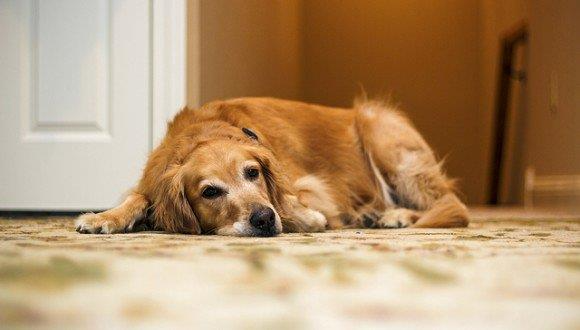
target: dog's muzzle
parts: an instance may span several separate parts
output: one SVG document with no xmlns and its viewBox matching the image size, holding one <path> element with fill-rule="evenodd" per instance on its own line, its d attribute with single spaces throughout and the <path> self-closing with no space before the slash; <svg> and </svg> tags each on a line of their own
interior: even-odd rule
<svg viewBox="0 0 580 330">
<path fill-rule="evenodd" d="M 254 231 L 257 236 L 268 237 L 277 235 L 275 224 L 276 218 L 274 210 L 272 208 L 264 206 L 260 206 L 251 213 L 249 221 Z"/>
</svg>

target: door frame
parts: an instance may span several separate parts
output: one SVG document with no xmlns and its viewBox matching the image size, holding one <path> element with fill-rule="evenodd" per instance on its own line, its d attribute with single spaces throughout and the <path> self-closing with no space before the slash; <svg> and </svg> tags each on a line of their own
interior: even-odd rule
<svg viewBox="0 0 580 330">
<path fill-rule="evenodd" d="M 191 48 L 188 44 L 188 7 L 198 8 L 197 1 L 178 0 L 164 1 L 157 1 L 151 0 L 151 7 L 152 18 L 151 23 L 151 96 L 151 121 L 150 150 L 154 148 L 162 139 L 165 134 L 167 123 L 180 110 L 187 104 L 187 75 L 188 69 L 187 51 Z"/>
</svg>

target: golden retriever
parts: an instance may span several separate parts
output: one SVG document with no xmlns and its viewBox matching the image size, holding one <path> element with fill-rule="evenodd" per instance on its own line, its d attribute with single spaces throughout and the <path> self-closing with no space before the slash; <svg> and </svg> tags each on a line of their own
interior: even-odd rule
<svg viewBox="0 0 580 330">
<path fill-rule="evenodd" d="M 151 153 L 141 179 L 137 186 L 119 206 L 101 213 L 81 215 L 77 220 L 77 232 L 100 234 L 132 232 L 145 220 L 156 229 L 176 233 L 248 236 L 274 236 L 283 232 L 315 232 L 339 228 L 465 227 L 468 223 L 467 209 L 454 193 L 452 181 L 445 176 L 431 149 L 407 119 L 394 107 L 378 101 L 357 102 L 351 110 L 269 98 L 242 98 L 212 102 L 196 110 L 184 108 L 169 124 L 167 133 L 161 144 Z"/>
</svg>

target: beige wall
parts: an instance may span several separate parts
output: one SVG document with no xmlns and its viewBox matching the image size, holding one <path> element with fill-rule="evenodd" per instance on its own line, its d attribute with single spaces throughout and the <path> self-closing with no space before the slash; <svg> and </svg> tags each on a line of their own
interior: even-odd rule
<svg viewBox="0 0 580 330">
<path fill-rule="evenodd" d="M 515 146 L 516 158 L 510 165 L 514 166 L 511 176 L 514 187 L 507 187 L 511 193 L 506 200 L 522 202 L 524 168 L 533 167 L 537 176 L 558 175 L 580 175 L 580 2 L 571 0 L 550 1 L 528 0 L 480 0 L 480 8 L 482 29 L 480 34 L 482 51 L 480 105 L 482 109 L 483 138 L 488 141 L 491 137 L 498 68 L 499 40 L 502 35 L 523 20 L 528 21 L 530 36 L 525 56 L 526 60 L 527 81 L 523 86 L 521 106 L 517 124 L 511 124 L 512 129 L 519 124 L 523 129 L 522 134 L 516 134 L 514 141 L 509 141 Z M 555 110 L 551 110 L 550 99 L 552 79 L 556 85 L 555 95 L 559 102 Z M 489 160 L 489 148 L 487 148 L 485 159 Z"/>
<path fill-rule="evenodd" d="M 506 33 L 523 24 L 528 16 L 526 2 L 525 0 L 479 0 L 480 24 L 479 37 L 480 53 L 480 89 L 479 93 L 480 119 L 483 147 L 483 159 L 485 164 L 490 164 L 492 148 L 491 140 L 493 136 L 498 78 L 499 70 L 500 41 Z M 506 154 L 504 158 L 504 166 L 508 167 L 501 173 L 504 183 L 501 188 L 501 201 L 511 203 L 521 203 L 523 192 L 523 172 L 525 165 L 523 160 L 524 154 L 523 146 L 525 133 L 521 125 L 516 125 L 513 120 L 525 120 L 525 97 L 523 93 L 527 92 L 527 85 L 514 82 L 512 86 L 512 103 L 521 106 L 510 108 L 510 119 L 513 121 L 508 124 L 508 137 L 512 139 L 506 146 Z M 485 177 L 487 185 L 489 172 L 485 172 Z M 522 86 L 521 94 L 517 93 Z"/>
<path fill-rule="evenodd" d="M 498 69 L 499 41 L 503 34 L 523 19 L 528 19 L 531 27 L 531 42 L 529 52 L 529 85 L 525 85 L 525 137 L 515 144 L 522 148 L 523 166 L 534 165 L 539 174 L 580 174 L 580 118 L 580 49 L 580 1 L 500 0 L 379 1 L 363 0 L 189 0 L 198 8 L 194 14 L 190 9 L 190 52 L 195 62 L 189 73 L 190 88 L 188 93 L 190 104 L 231 97 L 264 95 L 295 99 L 347 107 L 362 85 L 370 95 L 390 95 L 406 111 L 440 156 L 447 156 L 447 168 L 450 175 L 459 179 L 467 201 L 472 204 L 485 202 Z M 552 71 L 558 78 L 560 105 L 554 114 L 549 111 L 549 88 Z"/>
<path fill-rule="evenodd" d="M 461 179 L 459 182 L 468 202 L 477 203 L 482 202 L 485 169 L 479 108 L 479 81 L 478 6 L 475 0 L 417 1 L 322 0 L 304 1 L 304 96 L 307 101 L 344 106 L 350 105 L 353 97 L 360 91 L 359 84 L 371 95 L 391 95 L 409 115 L 440 157 L 447 156 L 447 168 L 450 175 Z"/>
<path fill-rule="evenodd" d="M 200 97 L 201 103 L 217 99 L 245 96 L 273 96 L 294 99 L 300 98 L 300 42 L 299 38 L 300 16 L 300 0 L 201 0 L 200 5 L 200 69 Z"/>
<path fill-rule="evenodd" d="M 561 0 L 557 1 L 529 1 L 530 41 L 529 88 L 529 113 L 527 130 L 526 153 L 527 163 L 535 167 L 537 175 L 570 174 L 580 174 L 580 1 L 572 0 Z M 550 92 L 551 76 L 557 81 L 557 87 L 559 104 L 555 111 L 550 111 Z"/>
</svg>

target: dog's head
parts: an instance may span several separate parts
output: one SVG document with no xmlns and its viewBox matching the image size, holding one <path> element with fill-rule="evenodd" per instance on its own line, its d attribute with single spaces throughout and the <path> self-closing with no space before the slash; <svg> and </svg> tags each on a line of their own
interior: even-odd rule
<svg viewBox="0 0 580 330">
<path fill-rule="evenodd" d="M 230 126 L 219 128 L 219 134 L 198 134 L 194 138 L 190 137 L 173 144 L 172 155 L 160 176 L 152 183 L 154 187 L 151 194 L 154 218 L 165 230 L 198 234 L 210 234 L 244 236 L 274 236 L 282 232 L 280 212 L 283 208 L 282 202 L 285 193 L 284 184 L 275 159 L 270 150 L 262 145 L 256 132 L 247 128 L 240 129 Z"/>
</svg>

